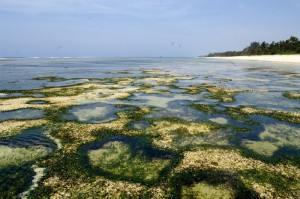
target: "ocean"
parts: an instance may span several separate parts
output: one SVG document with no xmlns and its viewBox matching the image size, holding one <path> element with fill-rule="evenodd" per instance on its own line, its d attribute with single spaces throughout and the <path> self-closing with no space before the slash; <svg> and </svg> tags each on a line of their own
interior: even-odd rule
<svg viewBox="0 0 300 199">
<path fill-rule="evenodd" d="M 202 58 L 163 58 L 12 58 L 0 59 L 0 197 L 34 197 L 67 196 L 72 198 L 85 197 L 141 197 L 176 198 L 225 196 L 229 198 L 253 198 L 265 196 L 291 197 L 300 196 L 300 68 L 299 64 L 252 61 L 236 61 Z"/>
</svg>

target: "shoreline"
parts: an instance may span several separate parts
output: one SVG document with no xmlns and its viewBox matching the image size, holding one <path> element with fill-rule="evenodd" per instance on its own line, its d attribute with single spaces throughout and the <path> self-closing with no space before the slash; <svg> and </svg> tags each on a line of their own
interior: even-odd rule
<svg viewBox="0 0 300 199">
<path fill-rule="evenodd" d="M 293 63 L 300 63 L 300 54 L 296 54 L 298 55 L 264 55 L 246 56 L 242 56 L 224 57 L 205 57 L 208 58 L 217 59 L 234 60 L 252 61 L 258 61 L 275 62 Z"/>
</svg>

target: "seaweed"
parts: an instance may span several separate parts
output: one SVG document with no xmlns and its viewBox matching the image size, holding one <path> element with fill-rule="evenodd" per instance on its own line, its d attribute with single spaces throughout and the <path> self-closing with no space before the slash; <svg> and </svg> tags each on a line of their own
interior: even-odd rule
<svg viewBox="0 0 300 199">
<path fill-rule="evenodd" d="M 191 186 L 196 183 L 200 182 L 204 182 L 210 185 L 215 186 L 222 184 L 226 184 L 234 190 L 234 198 L 239 198 L 244 199 L 248 198 L 250 199 L 255 198 L 259 198 L 258 194 L 254 190 L 250 189 L 232 173 L 224 171 L 214 170 L 201 170 L 189 169 L 189 170 L 176 174 L 171 178 L 170 182 L 173 188 L 172 194 L 169 198 L 181 198 L 182 194 L 182 186 Z M 195 197 L 192 192 L 190 197 Z"/>
<path fill-rule="evenodd" d="M 63 77 L 51 76 L 46 76 L 44 77 L 36 77 L 31 79 L 34 80 L 39 80 L 37 81 L 45 80 L 51 82 L 58 82 L 70 80 Z"/>
<path fill-rule="evenodd" d="M 15 198 L 21 193 L 29 188 L 31 184 L 34 174 L 35 174 L 33 170 L 27 165 L 23 165 L 21 166 L 16 166 L 5 168 L 0 168 L 0 198 Z"/>
<path fill-rule="evenodd" d="M 173 153 L 153 148 L 148 144 L 135 138 L 116 136 L 118 137 L 112 137 L 96 142 L 85 145 L 80 150 L 83 161 L 87 166 L 92 168 L 93 173 L 101 175 L 111 179 L 120 180 L 124 180 L 142 183 L 147 185 L 151 185 L 156 183 L 169 172 L 171 168 L 175 166 L 179 159 L 179 156 Z M 90 155 L 91 151 L 95 151 L 95 156 L 97 159 L 93 161 Z M 96 155 L 97 150 L 104 150 L 102 154 L 106 156 Z M 91 163 L 99 160 L 102 164 Z M 105 158 L 109 158 L 109 162 L 106 162 Z M 115 158 L 111 159 L 110 156 Z M 163 161 L 160 164 L 159 161 Z M 154 160 L 155 164 L 152 163 Z"/>
</svg>

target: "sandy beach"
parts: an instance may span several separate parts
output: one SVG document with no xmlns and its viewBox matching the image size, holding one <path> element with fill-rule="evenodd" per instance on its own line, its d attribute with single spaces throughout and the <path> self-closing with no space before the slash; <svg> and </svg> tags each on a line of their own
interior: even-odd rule
<svg viewBox="0 0 300 199">
<path fill-rule="evenodd" d="M 294 63 L 300 63 L 300 54 L 296 54 L 298 55 L 269 55 L 251 56 L 243 56 L 225 57 L 209 57 L 207 58 L 219 59 L 236 60 L 254 61 L 262 61 L 277 62 Z"/>
</svg>

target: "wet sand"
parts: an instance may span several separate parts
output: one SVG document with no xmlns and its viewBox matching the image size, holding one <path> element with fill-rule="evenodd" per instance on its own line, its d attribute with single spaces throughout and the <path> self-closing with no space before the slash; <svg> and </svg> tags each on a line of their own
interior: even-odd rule
<svg viewBox="0 0 300 199">
<path fill-rule="evenodd" d="M 243 56 L 225 57 L 207 57 L 209 58 L 218 59 L 235 60 L 255 61 L 262 61 L 277 62 L 294 63 L 300 63 L 300 56 L 299 54 L 297 55 L 268 55 L 250 56 Z"/>
</svg>

